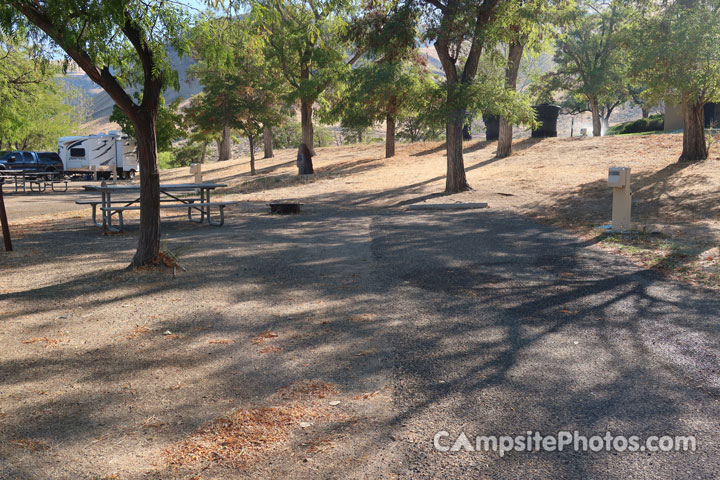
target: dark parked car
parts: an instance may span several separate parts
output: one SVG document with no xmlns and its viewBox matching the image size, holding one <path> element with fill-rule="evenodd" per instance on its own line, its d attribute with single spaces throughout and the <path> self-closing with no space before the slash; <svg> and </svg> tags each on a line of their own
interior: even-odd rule
<svg viewBox="0 0 720 480">
<path fill-rule="evenodd" d="M 3 170 L 19 170 L 30 173 L 34 173 L 55 172 L 62 173 L 64 169 L 63 163 L 58 154 L 53 152 L 12 151 L 0 155 L 0 172 Z"/>
</svg>

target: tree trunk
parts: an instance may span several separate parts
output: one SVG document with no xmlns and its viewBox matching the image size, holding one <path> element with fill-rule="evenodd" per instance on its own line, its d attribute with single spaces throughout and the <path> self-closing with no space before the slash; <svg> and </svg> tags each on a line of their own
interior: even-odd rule
<svg viewBox="0 0 720 480">
<path fill-rule="evenodd" d="M 395 132 L 396 126 L 395 117 L 389 113 L 386 118 L 386 143 L 385 141 L 386 151 L 385 158 L 392 158 L 395 154 Z"/>
<path fill-rule="evenodd" d="M 218 144 L 218 160 L 221 161 L 230 160 L 232 157 L 232 139 L 231 130 L 229 126 L 225 126 L 222 133 L 222 137 Z"/>
<path fill-rule="evenodd" d="M 591 109 L 592 120 L 593 130 L 593 136 L 601 136 L 602 132 L 601 119 L 599 108 L 599 106 L 594 98 L 591 98 L 589 101 Z"/>
<path fill-rule="evenodd" d="M 255 175 L 256 174 L 255 163 L 255 152 L 254 154 L 255 147 L 254 136 L 249 134 L 248 138 L 249 142 L 250 154 L 250 161 L 251 175 Z"/>
<path fill-rule="evenodd" d="M 159 171 L 157 159 L 156 128 L 156 113 L 141 109 L 131 120 L 136 131 L 137 150 L 140 169 L 140 230 L 137 250 L 133 259 L 131 266 L 138 267 L 156 262 L 160 248 L 160 186 Z"/>
<path fill-rule="evenodd" d="M 601 134 L 605 135 L 609 128 L 609 115 L 608 117 L 602 116 L 601 119 Z"/>
<path fill-rule="evenodd" d="M 272 131 L 270 127 L 264 125 L 263 130 L 264 154 L 264 159 L 272 158 L 274 157 L 273 146 Z"/>
<path fill-rule="evenodd" d="M 311 100 L 301 99 L 301 119 L 302 137 L 302 141 L 308 148 L 312 155 L 315 155 L 314 147 L 314 141 L 312 117 L 313 114 L 312 107 L 313 102 Z"/>
<path fill-rule="evenodd" d="M 705 136 L 704 123 L 704 102 L 690 103 L 686 100 L 683 104 L 684 125 L 683 140 L 683 151 L 679 161 L 682 162 L 690 162 L 704 160 L 708 158 L 708 153 Z"/>
<path fill-rule="evenodd" d="M 470 189 L 466 179 L 462 148 L 462 142 L 464 119 L 464 111 L 460 110 L 455 113 L 448 122 L 446 128 L 447 158 L 446 193 L 458 193 Z"/>
<path fill-rule="evenodd" d="M 204 141 L 200 160 L 200 163 L 203 164 L 205 160 L 206 156 L 207 149 L 208 143 L 207 141 Z"/>
<path fill-rule="evenodd" d="M 524 49 L 524 45 L 516 43 L 512 43 L 509 47 L 508 52 L 508 66 L 506 70 L 506 89 L 516 91 L 518 72 Z M 504 158 L 510 155 L 512 151 L 513 127 L 506 119 L 501 116 L 499 120 L 499 133 L 497 150 L 496 155 L 499 158 Z"/>
<path fill-rule="evenodd" d="M 478 70 L 481 56 L 486 39 L 485 27 L 494 16 L 494 12 L 498 4 L 497 0 L 486 1 L 478 14 L 467 12 L 475 24 L 472 38 L 467 44 L 468 48 L 461 74 L 458 70 L 457 58 L 453 56 L 454 48 L 454 41 L 451 37 L 452 26 L 456 22 L 457 8 L 458 3 L 451 4 L 443 13 L 435 41 L 434 46 L 445 74 L 445 83 L 447 87 L 447 99 L 449 104 L 456 104 L 461 99 L 456 98 L 459 85 L 470 85 L 474 80 Z M 458 193 L 469 189 L 465 174 L 462 147 L 462 131 L 464 122 L 465 106 L 461 103 L 457 109 L 448 116 L 446 124 L 446 144 L 447 158 L 446 193 Z"/>
<path fill-rule="evenodd" d="M 9 225 L 6 212 L 2 191 L 2 182 L 0 182 L 0 223 L 2 230 L 2 234 L 4 242 L 5 250 L 9 252 L 13 250 L 12 245 L 10 234 Z"/>
<path fill-rule="evenodd" d="M 649 109 L 645 107 L 641 107 L 642 117 L 643 118 L 648 118 L 649 116 Z"/>
<path fill-rule="evenodd" d="M 468 119 L 466 123 L 464 123 L 463 128 L 463 141 L 471 141 L 472 139 L 472 129 L 471 127 L 472 119 Z"/>
</svg>

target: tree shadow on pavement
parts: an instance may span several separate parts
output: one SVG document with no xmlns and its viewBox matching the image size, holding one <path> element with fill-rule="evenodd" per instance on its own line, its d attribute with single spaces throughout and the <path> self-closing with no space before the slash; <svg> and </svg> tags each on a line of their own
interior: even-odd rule
<svg viewBox="0 0 720 480">
<path fill-rule="evenodd" d="M 288 460 L 293 475 L 365 478 L 369 463 L 405 478 L 455 477 L 466 473 L 506 479 L 509 471 L 524 479 L 540 471 L 543 478 L 659 478 L 681 470 L 693 478 L 710 477 L 717 471 L 720 376 L 714 368 L 720 355 L 716 317 L 720 302 L 715 295 L 671 282 L 578 242 L 575 238 L 519 216 L 498 212 L 417 214 L 322 206 L 297 216 L 237 215 L 220 230 L 170 223 L 163 227 L 187 271 L 173 278 L 169 271 L 123 272 L 119 267 L 135 247 L 134 235 L 99 238 L 66 222 L 64 228 L 27 235 L 18 241 L 19 251 L 55 251 L 54 244 L 68 247 L 55 258 L 28 256 L 10 266 L 22 275 L 40 279 L 39 271 L 47 272 L 41 285 L 25 279 L 0 296 L 3 354 L 0 361 L 3 425 L 1 437 L 7 470 L 18 478 L 75 478 L 79 472 L 109 476 L 107 458 L 122 461 L 127 478 L 140 478 L 151 466 L 148 460 L 135 470 L 128 461 L 143 452 L 160 464 L 151 478 L 170 478 L 174 472 L 163 467 L 161 449 L 181 440 L 198 427 L 239 407 L 267 405 L 277 389 L 301 380 L 316 379 L 338 385 L 358 421 L 333 441 L 356 443 L 357 449 L 317 454 L 313 470 L 303 470 L 301 458 Z M 432 449 L 433 435 L 439 430 L 476 435 L 507 435 L 577 429 L 584 434 L 696 434 L 704 450 L 695 454 L 534 453 L 517 452 L 503 459 L 488 453 L 439 454 Z M 390 418 L 378 422 L 353 397 L 388 388 L 394 392 Z M 19 440 L 37 440 L 48 448 L 35 454 L 12 445 Z M 104 264 L 99 245 L 120 258 Z M 51 467 L 48 457 L 66 460 L 63 467 Z M 260 343 L 263 332 L 278 335 Z M 277 348 L 261 354 L 265 344 Z"/>
</svg>

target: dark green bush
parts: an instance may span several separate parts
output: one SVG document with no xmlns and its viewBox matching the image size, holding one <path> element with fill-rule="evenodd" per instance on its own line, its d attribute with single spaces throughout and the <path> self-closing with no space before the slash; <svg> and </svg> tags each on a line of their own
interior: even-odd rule
<svg viewBox="0 0 720 480">
<path fill-rule="evenodd" d="M 175 149 L 173 152 L 175 156 L 174 160 L 172 162 L 173 167 L 187 166 L 193 163 L 199 163 L 201 159 L 203 150 L 203 143 L 199 142 L 188 141 L 180 147 Z"/>
<path fill-rule="evenodd" d="M 609 135 L 617 135 L 646 132 L 659 131 L 663 130 L 664 126 L 664 114 L 656 114 L 649 117 L 627 122 L 612 126 L 607 133 Z"/>
<path fill-rule="evenodd" d="M 272 128 L 273 136 L 273 143 L 275 148 L 280 149 L 291 148 L 296 150 L 302 141 L 302 130 L 300 122 L 294 121 L 288 121 L 281 125 Z M 333 142 L 333 136 L 330 129 L 322 125 L 314 124 L 314 139 L 316 147 L 330 146 Z"/>
</svg>

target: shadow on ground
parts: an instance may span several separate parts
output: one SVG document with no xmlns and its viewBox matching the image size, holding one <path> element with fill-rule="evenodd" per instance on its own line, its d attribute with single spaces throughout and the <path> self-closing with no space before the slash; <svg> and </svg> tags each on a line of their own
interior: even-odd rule
<svg viewBox="0 0 720 480">
<path fill-rule="evenodd" d="M 121 462 L 128 478 L 140 478 L 136 456 L 147 451 L 154 462 L 161 458 L 155 448 L 178 441 L 197 427 L 240 406 L 264 405 L 279 388 L 306 378 L 336 383 L 348 397 L 393 386 L 394 399 L 389 420 L 358 416 L 357 426 L 343 431 L 344 441 L 357 446 L 319 454 L 310 468 L 298 458 L 279 463 L 271 478 L 323 476 L 357 478 L 392 473 L 404 478 L 432 478 L 482 474 L 492 478 L 660 478 L 681 472 L 692 478 L 711 478 L 718 469 L 718 327 L 715 321 L 720 302 L 713 294 L 667 282 L 654 271 L 644 271 L 586 246 L 573 237 L 514 215 L 492 212 L 417 214 L 322 205 L 299 216 L 232 215 L 223 229 L 172 222 L 164 224 L 168 244 L 188 270 L 174 278 L 166 271 L 120 272 L 131 255 L 137 232 L 101 238 L 94 229 L 59 221 L 51 231 L 30 232 L 16 242 L 18 253 L 2 258 L 0 268 L 18 278 L 0 296 L 0 322 L 4 327 L 0 380 L 3 396 L 0 472 L 11 478 L 76 478 L 80 472 L 109 476 L 107 457 Z M 522 434 L 528 430 L 576 430 L 586 434 L 696 434 L 703 449 L 695 454 L 514 453 L 503 460 L 493 454 L 439 454 L 431 449 L 433 436 L 439 429 L 476 435 Z M 276 351 L 263 355 L 251 340 L 266 331 L 277 332 Z M 48 448 L 33 452 L 13 445 L 19 440 L 35 440 Z M 52 336 L 69 340 L 54 346 L 25 340 Z M 161 464 L 149 478 L 168 478 L 175 474 Z M 366 313 L 375 320 L 358 322 L 351 316 Z M 221 475 L 254 476 L 250 470 Z M 229 344 L 208 343 L 213 339 L 231 339 Z M 149 418 L 164 426 L 147 428 Z"/>
</svg>

